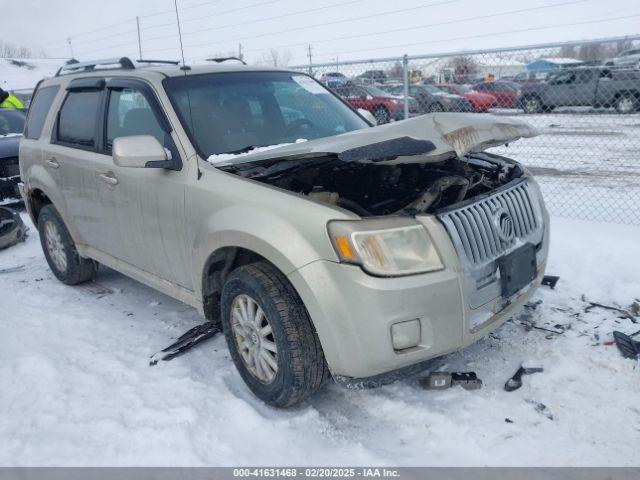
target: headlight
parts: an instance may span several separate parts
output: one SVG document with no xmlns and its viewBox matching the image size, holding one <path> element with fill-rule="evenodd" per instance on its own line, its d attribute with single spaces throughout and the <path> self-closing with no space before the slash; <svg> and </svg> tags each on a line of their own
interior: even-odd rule
<svg viewBox="0 0 640 480">
<path fill-rule="evenodd" d="M 443 265 L 431 239 L 423 226 L 408 218 L 397 217 L 392 218 L 352 221 L 333 221 L 328 224 L 328 230 L 334 247 L 339 257 L 342 262 L 360 265 L 368 273 L 379 276 L 395 276 L 429 272 L 443 269 Z"/>
</svg>

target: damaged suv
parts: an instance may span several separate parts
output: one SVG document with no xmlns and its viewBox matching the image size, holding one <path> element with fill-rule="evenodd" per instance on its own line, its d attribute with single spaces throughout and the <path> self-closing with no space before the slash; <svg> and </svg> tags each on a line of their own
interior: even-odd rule
<svg viewBox="0 0 640 480">
<path fill-rule="evenodd" d="M 33 220 L 38 227 L 45 256 L 56 278 L 70 285 L 92 279 L 100 262 L 196 308 L 208 319 L 222 325 L 232 359 L 248 387 L 264 402 L 280 407 L 296 404 L 315 392 L 329 376 L 347 387 L 376 385 L 424 368 L 427 360 L 467 346 L 503 323 L 529 299 L 542 280 L 548 251 L 548 217 L 539 188 L 527 170 L 518 163 L 484 150 L 536 134 L 527 124 L 501 117 L 448 113 L 436 113 L 376 127 L 310 76 L 295 72 L 226 64 L 208 66 L 136 65 L 124 57 L 115 68 L 93 63 L 74 63 L 38 86 L 20 147 L 21 192 Z"/>
</svg>

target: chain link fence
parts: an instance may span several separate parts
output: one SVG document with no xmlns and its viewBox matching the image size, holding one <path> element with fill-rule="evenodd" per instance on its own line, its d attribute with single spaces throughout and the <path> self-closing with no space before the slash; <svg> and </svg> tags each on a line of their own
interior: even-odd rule
<svg viewBox="0 0 640 480">
<path fill-rule="evenodd" d="M 433 112 L 475 112 L 514 117 L 528 122 L 539 130 L 540 135 L 534 138 L 520 140 L 511 145 L 492 149 L 496 153 L 513 158 L 523 163 L 535 174 L 543 189 L 549 209 L 554 215 L 588 220 L 634 224 L 640 224 L 640 35 L 630 37 L 485 50 L 306 65 L 292 67 L 309 73 L 332 89 L 354 107 L 371 111 L 379 124 Z"/>
</svg>

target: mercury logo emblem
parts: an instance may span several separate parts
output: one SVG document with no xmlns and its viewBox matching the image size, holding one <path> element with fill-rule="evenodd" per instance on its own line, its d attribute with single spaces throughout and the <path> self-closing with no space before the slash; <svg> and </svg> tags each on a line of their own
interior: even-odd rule
<svg viewBox="0 0 640 480">
<path fill-rule="evenodd" d="M 502 241 L 506 242 L 510 242 L 514 238 L 515 234 L 514 222 L 511 216 L 507 210 L 503 208 L 500 208 L 494 211 L 493 217 L 494 223 L 499 237 Z"/>
</svg>

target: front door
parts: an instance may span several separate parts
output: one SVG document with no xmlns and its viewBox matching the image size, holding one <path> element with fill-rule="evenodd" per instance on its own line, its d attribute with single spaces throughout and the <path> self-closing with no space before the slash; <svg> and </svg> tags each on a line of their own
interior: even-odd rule
<svg viewBox="0 0 640 480">
<path fill-rule="evenodd" d="M 140 269 L 188 289 L 192 289 L 190 250 L 187 245 L 187 230 L 184 207 L 186 168 L 179 171 L 172 171 L 160 168 L 131 168 L 114 165 L 110 155 L 115 138 L 136 135 L 152 135 L 164 146 L 169 156 L 183 156 L 172 136 L 171 128 L 150 86 L 138 80 L 113 80 L 107 83 L 107 90 L 104 150 L 106 163 L 98 174 L 100 194 L 107 217 L 105 222 L 114 227 L 118 240 L 110 245 L 109 254 Z"/>
</svg>

